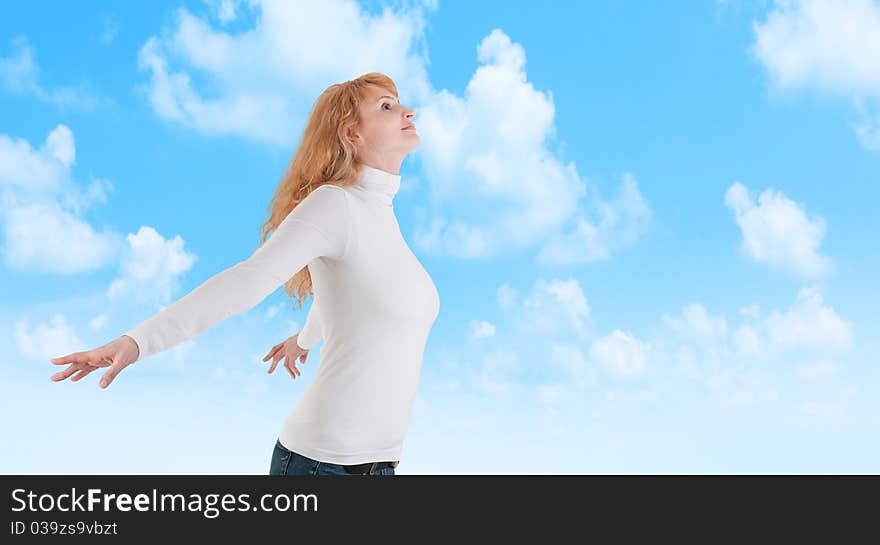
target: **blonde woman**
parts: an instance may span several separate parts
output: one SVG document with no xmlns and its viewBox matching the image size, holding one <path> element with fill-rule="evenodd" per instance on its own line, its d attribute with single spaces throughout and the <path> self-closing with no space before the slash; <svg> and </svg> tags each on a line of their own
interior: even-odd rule
<svg viewBox="0 0 880 545">
<path fill-rule="evenodd" d="M 404 157 L 421 143 L 413 123 L 414 111 L 399 103 L 395 83 L 384 74 L 372 73 L 329 87 L 317 98 L 297 149 L 272 199 L 268 221 L 263 224 L 261 244 L 249 258 L 219 273 L 177 301 L 104 346 L 50 360 L 70 367 L 52 376 L 52 381 L 79 380 L 98 368 L 108 367 L 99 384 L 104 389 L 129 365 L 199 335 L 221 321 L 249 310 L 282 285 L 300 308 L 308 293 L 314 296 L 303 330 L 272 348 L 263 361 L 272 360 L 268 372 L 272 373 L 280 359 L 293 380 L 300 374 L 294 362 L 304 362 L 309 350 L 323 338 L 322 358 L 314 378 L 284 422 L 273 451 L 269 471 L 273 475 L 350 475 L 355 474 L 394 475 L 412 412 L 426 341 L 440 308 L 439 295 L 432 280 L 403 239 L 393 209 L 393 199 L 401 184 L 400 167 Z"/>
</svg>

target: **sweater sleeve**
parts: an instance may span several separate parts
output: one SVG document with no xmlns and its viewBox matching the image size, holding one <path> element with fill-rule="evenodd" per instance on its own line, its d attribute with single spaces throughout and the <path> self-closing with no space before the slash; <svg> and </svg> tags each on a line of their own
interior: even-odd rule
<svg viewBox="0 0 880 545">
<path fill-rule="evenodd" d="M 318 315 L 318 309 L 315 301 L 313 301 L 306 319 L 305 324 L 297 336 L 296 342 L 299 347 L 306 350 L 313 348 L 323 337 L 323 332 Z"/>
<path fill-rule="evenodd" d="M 346 191 L 338 186 L 326 184 L 315 189 L 296 206 L 249 258 L 213 276 L 183 297 L 125 333 L 136 342 L 140 350 L 137 361 L 175 346 L 204 332 L 223 320 L 250 310 L 315 258 L 322 257 L 344 258 L 348 250 L 350 235 L 350 221 Z"/>
</svg>

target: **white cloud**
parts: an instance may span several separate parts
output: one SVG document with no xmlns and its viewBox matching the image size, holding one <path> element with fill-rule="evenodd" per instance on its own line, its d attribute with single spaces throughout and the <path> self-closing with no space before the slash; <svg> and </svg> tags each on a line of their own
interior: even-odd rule
<svg viewBox="0 0 880 545">
<path fill-rule="evenodd" d="M 728 333 L 727 322 L 725 316 L 714 316 L 708 313 L 702 305 L 696 304 L 689 304 L 683 307 L 680 317 L 676 316 L 663 315 L 662 320 L 668 331 L 680 338 L 696 344 L 706 345 L 726 342 Z"/>
<path fill-rule="evenodd" d="M 413 236 L 414 243 L 421 249 L 438 255 L 445 254 L 460 258 L 480 258 L 485 260 L 492 257 L 494 252 L 502 246 L 502 241 L 499 237 L 499 233 L 490 227 L 469 225 L 465 220 L 459 219 L 448 220 L 439 214 L 431 219 L 430 226 L 427 230 L 421 225 Z"/>
<path fill-rule="evenodd" d="M 471 339 L 480 339 L 494 336 L 496 330 L 495 325 L 484 320 L 472 320 L 469 324 L 471 335 L 470 333 Z"/>
<path fill-rule="evenodd" d="M 743 236 L 741 251 L 754 261 L 767 263 L 772 267 L 804 277 L 817 277 L 827 274 L 833 268 L 830 259 L 819 254 L 818 250 L 826 231 L 826 220 L 821 217 L 808 218 L 804 206 L 793 202 L 782 193 L 771 188 L 765 190 L 759 195 L 757 205 L 748 189 L 739 182 L 735 182 L 726 190 L 725 203 L 734 213 Z"/>
<path fill-rule="evenodd" d="M 731 339 L 735 351 L 739 354 L 746 358 L 753 358 L 759 356 L 762 346 L 759 334 L 751 325 L 742 325 L 734 330 L 732 334 Z"/>
<path fill-rule="evenodd" d="M 214 10 L 216 16 L 221 23 L 227 24 L 233 21 L 237 18 L 237 11 L 242 2 L 241 0 L 202 0 Z"/>
<path fill-rule="evenodd" d="M 5 237 L 2 249 L 5 265 L 14 269 L 60 274 L 82 273 L 120 262 L 120 274 L 111 284 L 108 291 L 111 298 L 126 295 L 132 299 L 152 302 L 169 300 L 179 277 L 192 266 L 196 256 L 183 251 L 183 241 L 179 236 L 167 241 L 150 227 L 142 226 L 138 232 L 124 237 L 121 233 L 106 229 L 98 231 L 79 216 L 97 203 L 105 203 L 112 184 L 109 180 L 94 179 L 84 187 L 72 181 L 71 169 L 76 160 L 76 149 L 73 134 L 69 127 L 59 124 L 49 133 L 41 146 L 36 150 L 27 141 L 0 134 L 0 189 L 4 198 L 0 210 Z"/>
<path fill-rule="evenodd" d="M 4 225 L 6 238 L 4 248 L 4 263 L 8 268 L 60 274 L 73 274 L 94 270 L 115 262 L 121 241 L 119 235 L 111 231 L 96 232 L 89 224 L 62 209 L 55 203 L 19 205 L 5 212 Z"/>
<path fill-rule="evenodd" d="M 735 367 L 727 366 L 717 368 L 704 375 L 704 384 L 717 400 L 725 404 L 742 406 L 768 402 L 775 402 L 781 398 L 778 389 L 773 385 L 771 376 L 761 370 L 747 369 L 742 369 Z"/>
<path fill-rule="evenodd" d="M 870 107 L 866 105 L 864 101 L 860 99 L 855 99 L 854 104 L 860 116 L 859 121 L 850 124 L 855 131 L 860 143 L 867 149 L 880 152 L 880 112 L 872 111 Z"/>
<path fill-rule="evenodd" d="M 287 305 L 280 303 L 273 305 L 269 306 L 266 311 L 265 316 L 267 320 L 271 320 L 280 313 L 284 311 Z"/>
<path fill-rule="evenodd" d="M 815 353 L 822 350 L 845 351 L 852 347 L 853 341 L 852 324 L 838 315 L 833 309 L 824 304 L 822 295 L 818 286 L 810 286 L 799 291 L 796 300 L 790 309 L 783 313 L 775 311 L 764 319 L 768 341 L 780 348 L 809 350 Z"/>
<path fill-rule="evenodd" d="M 25 35 L 17 35 L 11 41 L 13 52 L 8 56 L 0 56 L 0 84 L 9 91 L 15 93 L 32 95 L 44 101 L 59 107 L 71 107 L 89 110 L 96 108 L 101 102 L 88 84 L 80 83 L 75 86 L 64 86 L 53 89 L 46 89 L 39 82 L 39 70 L 34 49 Z"/>
<path fill-rule="evenodd" d="M 647 357 L 644 343 L 627 332 L 616 329 L 610 334 L 600 338 L 593 342 L 589 350 L 590 358 L 616 378 L 627 379 L 639 377 L 645 369 Z"/>
<path fill-rule="evenodd" d="M 25 140 L 0 135 L 0 191 L 2 198 L 0 209 L 4 238 L 2 249 L 5 265 L 10 268 L 47 273 L 68 274 L 88 272 L 121 261 L 120 273 L 107 290 L 114 305 L 108 305 L 101 293 L 71 299 L 70 303 L 81 317 L 69 323 L 61 313 L 55 313 L 48 322 L 31 329 L 25 319 L 17 322 L 15 332 L 19 352 L 29 358 L 56 357 L 72 350 L 85 349 L 75 330 L 75 323 L 85 323 L 90 332 L 102 332 L 120 309 L 127 310 L 139 302 L 154 304 L 170 299 L 179 276 L 190 268 L 196 257 L 183 251 L 183 242 L 179 236 L 167 242 L 150 227 L 141 227 L 138 233 L 125 238 L 121 233 L 107 229 L 99 231 L 81 217 L 82 213 L 96 204 L 105 202 L 112 185 L 108 180 L 94 179 L 86 186 L 74 183 L 71 170 L 76 161 L 76 148 L 72 132 L 66 125 L 57 125 L 38 149 Z M 195 343 L 191 342 L 174 351 L 175 361 L 182 366 L 187 352 L 193 349 Z"/>
<path fill-rule="evenodd" d="M 591 337 L 592 321 L 589 305 L 576 279 L 538 278 L 525 298 L 518 298 L 516 289 L 504 283 L 499 289 L 499 306 L 507 310 L 508 322 L 513 328 L 513 337 L 519 354 L 527 354 L 536 359 L 525 366 L 520 365 L 518 356 L 514 358 L 506 352 L 494 352 L 481 360 L 480 372 L 473 378 L 473 386 L 492 393 L 533 390 L 535 383 L 553 382 L 545 392 L 536 395 L 545 403 L 561 400 L 564 388 L 581 390 L 597 385 L 598 368 L 585 358 L 581 342 Z M 492 323 L 493 336 L 498 334 L 498 327 Z M 449 368 L 448 373 L 457 374 L 457 369 Z M 475 320 L 471 326 L 479 325 Z"/>
<path fill-rule="evenodd" d="M 880 67 L 875 60 L 880 57 L 880 4 L 870 0 L 785 0 L 776 2 L 773 10 L 764 21 L 752 23 L 756 39 L 748 51 L 764 66 L 771 78 L 773 93 L 780 94 L 800 89 L 816 89 L 850 98 L 862 113 L 862 121 L 854 126 L 859 141 L 868 149 L 880 151 L 877 117 L 866 112 L 862 105 L 863 100 L 876 101 L 880 98 Z"/>
<path fill-rule="evenodd" d="M 605 378 L 679 388 L 683 380 L 694 382 L 722 403 L 740 405 L 779 401 L 786 379 L 794 374 L 803 378 L 829 377 L 838 371 L 855 344 L 852 323 L 826 304 L 818 285 L 801 288 L 788 308 L 764 310 L 756 303 L 742 305 L 731 316 L 712 312 L 699 303 L 684 304 L 677 313 L 663 315 L 644 337 L 617 326 L 604 336 L 597 336 L 587 298 L 576 279 L 538 278 L 530 291 L 522 299 L 515 295 L 517 290 L 505 282 L 498 289 L 499 305 L 508 319 L 495 326 L 495 335 L 512 340 L 520 354 L 536 365 L 496 365 L 474 378 L 473 387 L 509 392 L 549 382 L 580 393 L 602 385 Z M 645 399 L 656 399 L 657 390 L 652 387 Z M 458 369 L 449 368 L 445 372 L 461 374 Z M 559 397 L 550 395 L 548 401 Z"/>
<path fill-rule="evenodd" d="M 516 289 L 505 283 L 505 284 L 500 285 L 497 291 L 497 299 L 499 307 L 506 310 L 512 308 L 516 303 L 518 296 L 518 292 Z"/>
<path fill-rule="evenodd" d="M 775 84 L 781 89 L 813 86 L 836 93 L 880 96 L 880 68 L 875 60 L 880 57 L 880 5 L 870 0 L 788 0 L 776 2 L 774 9 L 763 22 L 754 22 L 755 41 L 749 51 L 765 65 Z"/>
<path fill-rule="evenodd" d="M 516 352 L 505 350 L 498 350 L 483 355 L 476 370 L 474 384 L 485 393 L 494 394 L 511 393 L 519 386 L 519 382 L 511 378 L 521 371 L 519 356 Z"/>
<path fill-rule="evenodd" d="M 2 250 L 5 265 L 9 268 L 63 274 L 73 274 L 97 269 L 115 261 L 122 244 L 121 235 L 107 230 L 99 232 L 79 217 L 83 212 L 96 203 L 104 202 L 112 184 L 106 180 L 97 179 L 84 188 L 71 181 L 70 170 L 75 163 L 76 151 L 72 132 L 67 126 L 59 124 L 47 136 L 40 148 L 34 149 L 26 140 L 0 135 L 0 190 L 4 199 L 0 208 L 5 238 Z"/>
<path fill-rule="evenodd" d="M 498 306 L 507 312 L 502 315 L 509 318 L 502 327 L 511 326 L 505 333 L 512 334 L 516 345 L 525 353 L 539 352 L 540 361 L 535 365 L 527 366 L 524 374 L 514 377 L 511 372 L 519 367 L 496 365 L 488 376 L 495 378 L 492 384 L 514 382 L 523 379 L 530 374 L 542 382 L 547 380 L 547 373 L 554 371 L 561 373 L 558 384 L 567 384 L 582 388 L 596 382 L 596 370 L 584 360 L 581 347 L 576 343 L 591 337 L 592 321 L 590 307 L 577 279 L 570 277 L 565 279 L 555 278 L 538 278 L 529 293 L 522 298 L 518 297 L 518 290 L 505 283 L 498 288 Z M 493 337 L 500 333 L 497 325 L 472 321 L 472 330 L 488 332 L 490 324 Z M 487 378 L 483 377 L 480 380 L 485 387 Z"/>
<path fill-rule="evenodd" d="M 106 312 L 102 312 L 102 313 L 89 320 L 89 329 L 92 331 L 101 331 L 107 324 L 108 317 Z"/>
<path fill-rule="evenodd" d="M 538 255 L 540 261 L 562 264 L 575 264 L 608 259 L 612 251 L 632 244 L 647 230 L 652 220 L 653 214 L 639 191 L 635 178 L 631 173 L 625 173 L 619 195 L 613 201 L 607 202 L 597 198 L 587 203 L 597 209 L 597 222 L 592 222 L 582 214 L 575 217 L 575 226 L 571 231 L 557 235 L 544 246 Z"/>
<path fill-rule="evenodd" d="M 824 303 L 818 285 L 800 289 L 795 300 L 787 309 L 763 313 L 757 305 L 745 305 L 744 321 L 731 329 L 724 315 L 713 315 L 698 304 L 685 305 L 678 316 L 663 316 L 663 326 L 646 342 L 651 361 L 679 371 L 685 376 L 700 380 L 721 400 L 735 404 L 755 403 L 761 401 L 775 401 L 780 394 L 772 376 L 786 377 L 790 369 L 803 378 L 829 377 L 841 367 L 836 359 L 848 354 L 853 347 L 852 324 Z"/>
<path fill-rule="evenodd" d="M 48 134 L 44 148 L 46 154 L 60 161 L 65 167 L 69 167 L 73 165 L 75 160 L 75 146 L 72 132 L 67 126 L 59 124 Z"/>
<path fill-rule="evenodd" d="M 599 374 L 596 366 L 587 361 L 584 356 L 582 348 L 577 344 L 560 341 L 552 341 L 547 344 L 549 349 L 546 354 L 546 370 L 558 369 L 562 371 L 565 381 L 559 384 L 573 385 L 579 389 L 595 386 Z"/>
<path fill-rule="evenodd" d="M 44 143 L 36 150 L 26 140 L 0 135 L 0 190 L 3 199 L 0 209 L 4 238 L 2 249 L 5 266 L 21 270 L 60 274 L 71 274 L 87 272 L 122 261 L 120 273 L 108 289 L 117 304 L 109 307 L 100 294 L 86 297 L 74 303 L 83 317 L 74 322 L 87 324 L 91 332 L 103 331 L 116 310 L 129 308 L 133 303 L 170 299 L 177 277 L 190 268 L 194 257 L 183 251 L 180 237 L 165 242 L 152 228 L 144 227 L 126 240 L 121 233 L 106 229 L 99 231 L 81 217 L 82 213 L 97 203 L 105 203 L 112 185 L 108 180 L 94 179 L 86 187 L 72 181 L 71 170 L 76 160 L 76 150 L 72 130 L 59 124 L 47 136 Z M 72 323 L 67 323 L 62 315 L 56 314 L 50 322 L 30 330 L 25 320 L 16 325 L 16 336 L 19 352 L 28 357 L 57 356 L 83 346 Z M 175 351 L 178 363 L 193 343 Z"/>
<path fill-rule="evenodd" d="M 534 342 L 555 335 L 574 335 L 580 338 L 588 337 L 592 328 L 592 320 L 590 308 L 586 297 L 577 279 L 570 277 L 566 279 L 551 279 L 537 278 L 531 292 L 524 299 L 515 313 L 515 318 L 519 332 Z"/>
<path fill-rule="evenodd" d="M 72 131 L 65 125 L 59 124 L 48 134 L 44 143 L 36 151 L 25 139 L 15 138 L 0 133 L 0 188 L 4 189 L 4 194 L 9 195 L 8 189 L 20 195 L 54 196 L 64 190 L 62 185 L 69 176 L 69 170 L 75 161 L 75 147 Z"/>
<path fill-rule="evenodd" d="M 696 354 L 698 360 L 739 367 L 745 363 L 772 362 L 775 366 L 787 361 L 803 362 L 846 353 L 853 347 L 852 323 L 843 318 L 832 308 L 825 304 L 818 285 L 799 289 L 794 302 L 785 311 L 776 310 L 762 315 L 755 305 L 746 322 L 739 325 L 730 334 L 726 318 L 722 315 L 712 315 L 699 304 L 686 305 L 679 316 L 663 316 L 663 331 L 656 337 L 664 346 L 665 353 L 672 354 L 681 346 L 688 346 L 688 354 Z"/>
<path fill-rule="evenodd" d="M 538 246 L 537 260 L 547 263 L 581 263 L 608 258 L 613 251 L 635 241 L 645 230 L 651 215 L 632 174 L 625 174 L 619 196 L 608 203 L 600 198 L 596 189 L 584 183 L 574 163 L 562 163 L 548 147 L 547 140 L 555 134 L 553 94 L 535 89 L 525 73 L 525 49 L 496 28 L 476 47 L 479 66 L 467 84 L 463 98 L 441 89 L 417 109 L 417 125 L 424 136 L 419 152 L 432 186 L 433 198 L 444 203 L 444 211 L 418 227 L 413 239 L 422 250 L 464 258 L 488 259 L 518 247 Z"/>
<path fill-rule="evenodd" d="M 430 2 L 375 15 L 368 14 L 355 2 L 348 0 L 330 0 L 293 3 L 280 0 L 262 0 L 248 3 L 255 13 L 255 26 L 243 32 L 228 32 L 180 7 L 175 12 L 173 25 L 145 41 L 139 53 L 139 66 L 149 74 L 149 81 L 142 89 L 159 116 L 209 135 L 236 135 L 279 146 L 293 146 L 315 97 L 326 87 L 328 81 L 344 81 L 366 72 L 379 71 L 389 74 L 395 79 L 404 102 L 421 98 L 426 91 L 425 59 L 418 47 L 425 24 L 423 11 L 432 7 Z M 215 2 L 217 16 L 223 24 L 236 16 L 240 3 Z"/>
<path fill-rule="evenodd" d="M 18 352 L 31 360 L 40 360 L 47 363 L 50 359 L 74 351 L 87 349 L 83 342 L 77 335 L 73 324 L 69 323 L 63 314 L 56 313 L 45 323 L 40 323 L 32 328 L 27 318 L 16 320 L 14 337 Z M 64 370 L 64 367 L 59 367 L 56 371 Z"/>
<path fill-rule="evenodd" d="M 803 378 L 829 377 L 841 369 L 840 359 L 853 348 L 852 325 L 824 302 L 817 286 L 802 288 L 789 308 L 764 313 L 757 304 L 744 305 L 738 314 L 742 320 L 731 324 L 731 317 L 710 312 L 701 304 L 685 304 L 676 315 L 663 314 L 657 328 L 644 338 L 619 328 L 604 336 L 594 337 L 591 333 L 571 343 L 570 313 L 564 306 L 546 296 L 547 285 L 561 285 L 559 280 L 540 280 L 527 300 L 541 301 L 530 315 L 525 304 L 512 308 L 511 321 L 515 327 L 514 336 L 523 347 L 537 349 L 542 364 L 533 368 L 541 383 L 554 378 L 556 383 L 580 391 L 599 385 L 603 376 L 618 380 L 640 379 L 680 384 L 682 379 L 692 380 L 702 385 L 720 402 L 738 405 L 778 401 L 781 395 L 779 377 L 784 380 L 792 372 Z M 506 375 L 503 382 L 535 383 L 533 377 Z M 582 321 L 590 322 L 585 298 L 578 288 L 578 300 L 583 297 Z M 547 375 L 554 370 L 563 372 L 558 378 Z"/>
<path fill-rule="evenodd" d="M 218 15 L 222 23 L 227 23 L 235 19 L 236 13 L 235 15 L 236 3 L 229 0 L 223 0 L 220 4 Z"/>
<path fill-rule="evenodd" d="M 195 255 L 184 250 L 184 240 L 178 235 L 169 240 L 165 239 L 151 227 L 141 226 L 136 234 L 129 234 L 127 238 L 128 246 L 121 259 L 119 276 L 110 283 L 107 294 L 111 299 L 128 298 L 139 302 L 152 304 L 169 302 L 177 289 L 180 276 L 191 268 L 197 259 Z"/>
</svg>

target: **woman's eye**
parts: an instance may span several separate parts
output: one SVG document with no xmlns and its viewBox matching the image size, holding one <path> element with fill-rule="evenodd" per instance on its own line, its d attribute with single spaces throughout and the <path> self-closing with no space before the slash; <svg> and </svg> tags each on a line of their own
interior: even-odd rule
<svg viewBox="0 0 880 545">
<path fill-rule="evenodd" d="M 389 103 L 384 103 L 383 106 L 391 106 L 391 104 Z"/>
</svg>

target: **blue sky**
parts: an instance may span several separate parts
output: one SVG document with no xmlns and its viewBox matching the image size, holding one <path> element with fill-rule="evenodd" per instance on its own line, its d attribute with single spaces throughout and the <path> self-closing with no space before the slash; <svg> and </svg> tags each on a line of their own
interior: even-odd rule
<svg viewBox="0 0 880 545">
<path fill-rule="evenodd" d="M 298 381 L 280 371 L 268 376 L 261 359 L 273 345 L 298 331 L 305 316 L 279 290 L 249 312 L 228 319 L 197 338 L 129 367 L 104 391 L 97 387 L 100 371 L 78 382 L 53 383 L 50 358 L 103 345 L 254 251 L 270 197 L 294 149 L 310 106 L 325 87 L 375 70 L 394 78 L 403 103 L 415 108 L 422 146 L 405 159 L 395 209 L 403 234 L 439 288 L 442 309 L 428 340 L 415 412 L 397 473 L 726 473 L 877 472 L 878 302 L 878 175 L 880 164 L 880 69 L 880 1 L 556 2 L 552 3 L 452 2 L 323 2 L 21 2 L 3 6 L 0 21 L 0 345 L 4 350 L 0 471 L 7 473 L 266 473 L 277 431 L 320 363 L 320 346 L 313 349 Z"/>
</svg>

